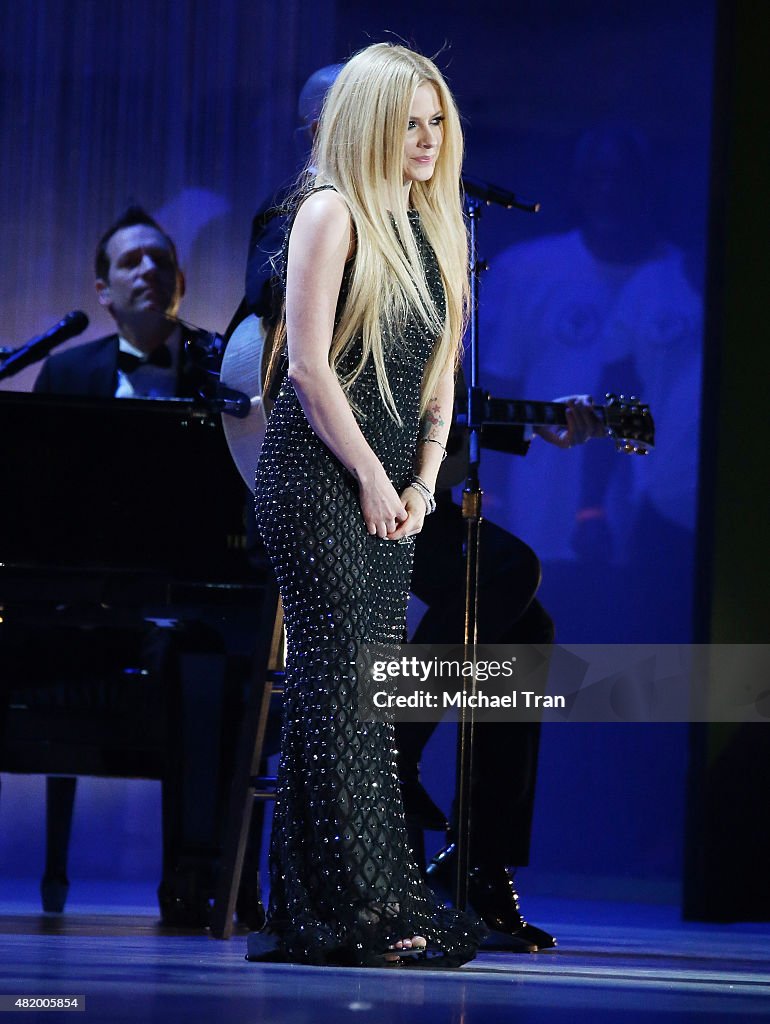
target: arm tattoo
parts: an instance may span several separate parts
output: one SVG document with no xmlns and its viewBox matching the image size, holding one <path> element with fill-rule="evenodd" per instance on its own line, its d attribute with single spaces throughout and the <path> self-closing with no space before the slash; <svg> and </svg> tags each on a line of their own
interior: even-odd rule
<svg viewBox="0 0 770 1024">
<path fill-rule="evenodd" d="M 433 437 L 437 431 L 444 427 L 445 423 L 438 400 L 435 398 L 430 402 L 422 422 L 422 438 L 428 438 Z"/>
</svg>

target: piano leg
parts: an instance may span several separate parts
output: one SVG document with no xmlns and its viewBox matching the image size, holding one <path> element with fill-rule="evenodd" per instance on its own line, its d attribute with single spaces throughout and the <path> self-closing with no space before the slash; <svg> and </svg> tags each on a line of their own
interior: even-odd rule
<svg viewBox="0 0 770 1024">
<path fill-rule="evenodd" d="M 46 861 L 45 872 L 41 882 L 42 905 L 45 912 L 61 913 L 64 909 L 69 888 L 69 882 L 67 876 L 67 864 L 74 800 L 77 780 L 73 777 L 49 776 L 46 780 Z"/>
<path fill-rule="evenodd" d="M 167 633 L 169 644 L 165 660 L 166 720 L 167 737 L 166 766 L 162 783 L 163 823 L 163 871 L 158 896 L 162 921 L 166 925 L 197 928 L 207 926 L 209 918 L 209 900 L 213 894 L 214 867 L 218 853 L 219 839 L 220 767 L 222 756 L 223 711 L 227 681 L 227 660 L 220 636 L 200 622 L 187 621 Z"/>
</svg>

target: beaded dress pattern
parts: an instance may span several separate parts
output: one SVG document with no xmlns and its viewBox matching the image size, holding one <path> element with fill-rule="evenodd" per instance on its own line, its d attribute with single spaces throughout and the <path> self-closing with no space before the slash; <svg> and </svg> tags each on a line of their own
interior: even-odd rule
<svg viewBox="0 0 770 1024">
<path fill-rule="evenodd" d="M 269 930 L 286 960 L 308 963 L 373 963 L 394 941 L 415 935 L 425 936 L 430 951 L 458 964 L 474 956 L 483 926 L 470 917 L 444 907 L 423 882 L 408 843 L 396 767 L 392 724 L 361 721 L 358 714 L 356 658 L 361 644 L 398 645 L 403 637 L 415 539 L 395 542 L 372 536 L 366 531 L 354 479 L 309 426 L 291 383 L 285 378 L 272 411 L 257 470 L 256 491 L 257 521 L 280 585 L 287 633 L 287 657 L 278 787 L 271 840 Z M 414 313 L 386 354 L 387 377 L 402 423 L 394 421 L 382 401 L 371 359 L 353 386 L 350 397 L 359 425 L 399 494 L 409 483 L 418 436 L 421 380 L 434 343 Z M 433 299 L 443 317 L 445 298 L 437 260 L 413 211 L 409 218 Z M 361 353 L 353 345 L 348 366 L 354 366 Z"/>
</svg>

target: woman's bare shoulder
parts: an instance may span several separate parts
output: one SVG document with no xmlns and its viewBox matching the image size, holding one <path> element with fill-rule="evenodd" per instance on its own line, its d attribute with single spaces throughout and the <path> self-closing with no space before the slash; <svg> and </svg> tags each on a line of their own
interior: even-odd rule
<svg viewBox="0 0 770 1024">
<path fill-rule="evenodd" d="M 306 222 L 316 224 L 323 224 L 327 223 L 331 226 L 349 224 L 351 219 L 349 210 L 345 201 L 335 189 L 326 188 L 311 193 L 301 202 L 295 218 L 295 225 L 301 219 Z"/>
<path fill-rule="evenodd" d="M 311 194 L 303 201 L 296 214 L 291 234 L 294 242 L 300 239 L 306 244 L 310 244 L 314 249 L 331 250 L 343 245 L 349 250 L 352 228 L 352 219 L 347 205 L 342 197 L 334 189 L 323 189 Z"/>
</svg>

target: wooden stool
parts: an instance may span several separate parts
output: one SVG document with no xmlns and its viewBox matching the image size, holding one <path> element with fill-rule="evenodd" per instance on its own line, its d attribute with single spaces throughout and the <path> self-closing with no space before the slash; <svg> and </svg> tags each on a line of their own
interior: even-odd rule
<svg viewBox="0 0 770 1024">
<path fill-rule="evenodd" d="M 230 939 L 233 929 L 233 920 L 255 799 L 274 799 L 276 779 L 258 775 L 262 754 L 266 725 L 272 697 L 283 693 L 283 614 L 277 589 L 274 585 L 271 594 L 266 595 L 262 623 L 254 656 L 254 674 L 249 702 L 243 722 L 231 787 L 220 870 L 211 917 L 210 930 L 213 938 Z"/>
</svg>

